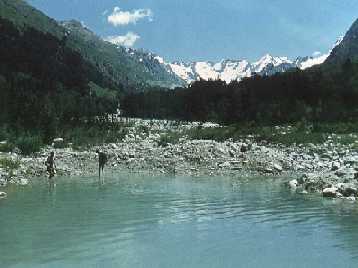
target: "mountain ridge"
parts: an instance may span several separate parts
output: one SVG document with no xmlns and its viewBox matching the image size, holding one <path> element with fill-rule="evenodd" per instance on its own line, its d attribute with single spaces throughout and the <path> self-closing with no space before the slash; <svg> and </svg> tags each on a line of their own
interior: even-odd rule
<svg viewBox="0 0 358 268">
<path fill-rule="evenodd" d="M 158 61 L 166 65 L 174 73 L 189 84 L 200 79 L 207 80 L 215 80 L 220 79 L 228 83 L 232 81 L 240 81 L 245 78 L 255 75 L 272 75 L 281 72 L 285 72 L 291 69 L 297 69 L 304 70 L 323 63 L 330 55 L 335 47 L 336 47 L 342 42 L 342 38 L 340 37 L 331 50 L 327 53 L 316 56 L 298 57 L 294 60 L 291 60 L 286 57 L 276 57 L 269 54 L 265 55 L 257 61 L 251 62 L 245 59 L 224 59 L 218 62 L 208 61 L 180 62 L 182 61 L 167 62 L 159 56 L 157 56 Z"/>
<path fill-rule="evenodd" d="M 332 51 L 328 58 L 326 63 L 329 65 L 334 64 L 340 64 L 344 63 L 348 59 L 352 61 L 358 61 L 358 20 L 357 18 L 345 35 L 342 39 L 342 40 Z"/>
</svg>

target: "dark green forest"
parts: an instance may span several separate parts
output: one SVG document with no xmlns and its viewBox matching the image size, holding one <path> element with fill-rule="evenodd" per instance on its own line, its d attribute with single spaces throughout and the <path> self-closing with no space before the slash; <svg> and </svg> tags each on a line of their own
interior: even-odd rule
<svg viewBox="0 0 358 268">
<path fill-rule="evenodd" d="M 239 82 L 234 81 L 228 84 L 222 81 L 196 81 L 186 89 L 178 88 L 172 91 L 147 91 L 136 94 L 127 95 L 122 102 L 122 108 L 127 116 L 151 118 L 167 118 L 184 120 L 213 121 L 229 124 L 241 122 L 252 122 L 264 124 L 294 123 L 300 121 L 323 122 L 351 121 L 357 119 L 358 113 L 358 63 L 352 63 L 348 58 L 342 65 L 326 66 L 311 69 L 307 71 L 295 70 L 285 73 L 279 73 L 272 76 L 255 76 Z"/>
</svg>

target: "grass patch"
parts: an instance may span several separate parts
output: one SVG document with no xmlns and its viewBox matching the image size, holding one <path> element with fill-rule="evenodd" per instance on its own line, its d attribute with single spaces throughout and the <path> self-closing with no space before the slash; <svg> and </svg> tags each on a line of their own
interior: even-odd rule
<svg viewBox="0 0 358 268">
<path fill-rule="evenodd" d="M 14 144 L 9 142 L 4 142 L 6 143 L 0 143 L 0 152 L 12 152 L 15 148 Z"/>
<path fill-rule="evenodd" d="M 8 171 L 14 170 L 19 168 L 20 166 L 20 162 L 19 160 L 15 160 L 8 158 L 0 158 L 0 167 Z"/>
<path fill-rule="evenodd" d="M 158 142 L 158 146 L 165 147 L 169 145 L 170 144 L 174 144 L 178 143 L 179 140 L 182 136 L 182 134 L 177 132 L 167 132 L 169 133 L 162 134 Z"/>
<path fill-rule="evenodd" d="M 295 126 L 282 126 L 278 127 L 268 126 L 255 126 L 246 124 L 244 125 L 235 125 L 213 128 L 199 128 L 191 129 L 186 133 L 190 139 L 194 139 L 213 140 L 221 142 L 230 139 L 237 140 L 245 138 L 250 135 L 257 142 L 266 141 L 272 143 L 289 145 L 296 144 L 305 144 L 312 143 L 317 144 L 322 143 L 327 140 L 328 134 L 319 132 L 311 132 L 312 125 L 306 125 L 298 124 Z"/>
<path fill-rule="evenodd" d="M 72 143 L 73 148 L 78 149 L 86 148 L 91 146 L 98 145 L 105 143 L 114 143 L 122 141 L 128 133 L 127 129 L 123 124 L 117 123 L 118 124 L 98 126 L 100 125 L 82 126 L 71 129 L 65 130 L 61 136 L 65 139 L 66 142 Z"/>
</svg>

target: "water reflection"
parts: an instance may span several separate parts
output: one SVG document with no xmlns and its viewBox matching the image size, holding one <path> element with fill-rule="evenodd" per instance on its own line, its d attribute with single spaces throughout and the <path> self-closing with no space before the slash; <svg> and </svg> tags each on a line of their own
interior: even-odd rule
<svg viewBox="0 0 358 268">
<path fill-rule="evenodd" d="M 256 179 L 235 180 L 226 178 L 176 178 L 121 175 L 111 179 L 106 178 L 106 183 L 100 186 L 92 177 L 67 182 L 63 180 L 50 190 L 47 185 L 38 185 L 18 191 L 13 191 L 5 203 L 0 203 L 0 218 L 5 228 L 0 228 L 0 267 L 38 267 L 39 263 L 47 267 L 83 267 L 90 263 L 101 264 L 105 267 L 160 267 L 177 266 L 184 263 L 186 267 L 237 267 L 237 263 L 246 263 L 248 267 L 257 267 L 264 263 L 266 267 L 284 267 L 288 264 L 292 267 L 302 267 L 306 263 L 316 267 L 324 264 L 323 258 L 331 265 L 350 267 L 358 256 L 358 209 L 355 203 L 323 199 L 317 196 L 292 194 L 281 185 L 281 181 Z M 301 247 L 301 256 L 297 252 L 297 247 Z M 278 252 L 283 255 L 278 258 Z"/>
</svg>

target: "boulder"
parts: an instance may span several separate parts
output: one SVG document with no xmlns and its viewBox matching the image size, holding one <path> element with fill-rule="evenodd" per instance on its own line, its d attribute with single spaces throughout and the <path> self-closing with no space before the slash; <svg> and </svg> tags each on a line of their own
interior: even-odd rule
<svg viewBox="0 0 358 268">
<path fill-rule="evenodd" d="M 8 195 L 4 192 L 0 192 L 0 199 L 8 197 L 6 196 Z"/>
<path fill-rule="evenodd" d="M 282 172 L 283 170 L 282 166 L 281 166 L 278 164 L 274 164 L 273 166 L 274 170 L 279 171 L 277 172 Z"/>
<path fill-rule="evenodd" d="M 358 189 L 351 185 L 352 184 L 346 184 L 342 183 L 338 185 L 339 191 L 344 197 L 357 196 L 358 192 Z"/>
<path fill-rule="evenodd" d="M 290 181 L 289 180 L 288 184 L 291 189 L 293 189 L 297 188 L 298 184 L 298 181 L 295 179 Z"/>
<path fill-rule="evenodd" d="M 329 188 L 325 188 L 322 193 L 324 198 L 325 197 L 336 198 L 337 196 L 338 190 L 339 189 L 335 187 L 331 187 Z"/>
<path fill-rule="evenodd" d="M 248 151 L 249 149 L 249 145 L 245 143 L 244 142 L 241 146 L 240 152 L 244 153 Z"/>
<path fill-rule="evenodd" d="M 356 197 L 352 196 L 348 197 L 346 197 L 346 200 L 350 201 L 354 201 L 352 202 L 356 201 Z"/>
<path fill-rule="evenodd" d="M 64 143 L 64 139 L 62 138 L 55 138 L 53 141 L 53 146 L 56 148 L 63 148 L 65 144 Z"/>
</svg>

